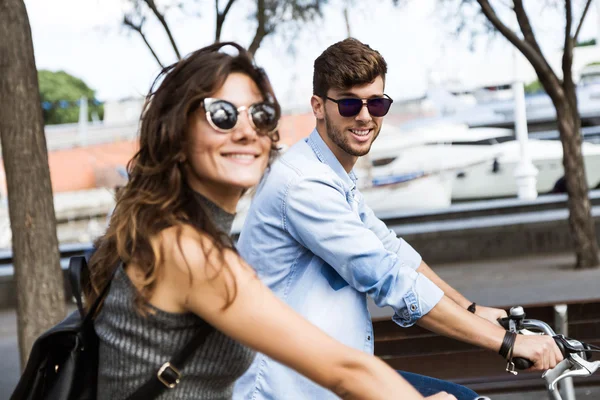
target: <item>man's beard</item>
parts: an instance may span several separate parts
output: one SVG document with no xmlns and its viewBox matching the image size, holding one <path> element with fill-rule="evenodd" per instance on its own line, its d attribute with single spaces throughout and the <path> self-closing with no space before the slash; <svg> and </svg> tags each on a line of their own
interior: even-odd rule
<svg viewBox="0 0 600 400">
<path fill-rule="evenodd" d="M 340 148 L 349 155 L 359 157 L 366 155 L 370 150 L 372 144 L 378 135 L 379 131 L 377 126 L 374 127 L 373 138 L 369 144 L 368 148 L 364 149 L 353 149 L 350 143 L 349 137 L 342 132 L 336 127 L 330 123 L 328 116 L 325 114 L 326 131 L 329 138 Z"/>
</svg>

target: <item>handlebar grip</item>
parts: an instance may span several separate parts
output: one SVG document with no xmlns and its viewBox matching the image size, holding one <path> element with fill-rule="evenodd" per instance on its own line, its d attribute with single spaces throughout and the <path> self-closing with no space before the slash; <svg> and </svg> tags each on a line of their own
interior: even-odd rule
<svg viewBox="0 0 600 400">
<path fill-rule="evenodd" d="M 567 358 L 569 354 L 564 345 L 562 341 L 558 337 L 554 337 L 554 340 L 563 356 L 563 357 Z"/>
<path fill-rule="evenodd" d="M 523 370 L 527 369 L 533 366 L 533 362 L 527 359 L 519 357 L 514 357 L 513 360 L 516 369 Z M 554 337 L 554 339 L 556 343 L 564 357 L 565 357 L 569 356 L 562 342 L 556 337 Z"/>
<path fill-rule="evenodd" d="M 516 357 L 512 359 L 516 369 L 520 370 L 524 370 L 529 368 L 533 366 L 533 362 L 527 359 L 519 357 Z"/>
<path fill-rule="evenodd" d="M 513 361 L 516 369 L 523 370 L 527 369 L 533 366 L 533 362 L 527 359 L 519 357 L 514 357 L 512 361 Z M 559 337 L 555 336 L 554 339 L 559 349 L 563 355 L 563 357 L 568 357 L 568 352 L 563 343 Z M 497 320 L 500 325 L 505 329 L 508 330 L 510 326 L 510 320 L 509 316 L 504 318 L 501 318 Z"/>
</svg>

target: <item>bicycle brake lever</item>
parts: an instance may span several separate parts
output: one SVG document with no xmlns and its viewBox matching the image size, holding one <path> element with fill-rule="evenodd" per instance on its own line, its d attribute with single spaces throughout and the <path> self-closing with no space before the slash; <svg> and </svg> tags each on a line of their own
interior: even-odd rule
<svg viewBox="0 0 600 400">
<path fill-rule="evenodd" d="M 570 358 L 571 358 L 572 362 L 577 365 L 582 369 L 586 370 L 588 375 L 593 375 L 600 366 L 600 361 L 592 362 L 587 361 L 577 354 L 572 354 Z"/>
<path fill-rule="evenodd" d="M 569 377 L 583 377 L 591 375 L 600 367 L 600 362 L 588 362 L 576 354 L 571 354 L 570 356 L 562 361 L 554 368 L 545 372 L 542 376 L 546 381 L 548 385 L 548 390 L 552 391 L 552 392 L 556 390 L 556 386 L 559 381 Z"/>
<path fill-rule="evenodd" d="M 542 378 L 545 379 L 548 387 L 548 390 L 552 391 L 556 391 L 556 384 L 562 379 L 566 378 L 567 376 L 562 374 L 568 371 L 574 366 L 570 359 L 566 358 L 558 364 L 552 369 L 546 371 L 542 374 Z"/>
</svg>

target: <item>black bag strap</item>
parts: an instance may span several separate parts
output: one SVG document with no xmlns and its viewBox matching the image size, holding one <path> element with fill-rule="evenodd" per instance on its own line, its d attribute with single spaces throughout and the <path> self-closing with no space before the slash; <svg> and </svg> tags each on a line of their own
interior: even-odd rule
<svg viewBox="0 0 600 400">
<path fill-rule="evenodd" d="M 162 365 L 157 371 L 146 383 L 126 399 L 129 400 L 145 400 L 155 398 L 166 390 L 176 387 L 181 378 L 181 374 L 180 370 L 184 367 L 189 358 L 194 352 L 199 347 L 204 343 L 208 336 L 214 329 L 211 325 L 205 322 L 204 326 L 194 336 L 176 355 L 172 357 L 170 361 Z"/>
<path fill-rule="evenodd" d="M 77 256 L 75 257 L 71 257 L 69 263 L 69 280 L 71 288 L 72 294 L 76 301 L 78 310 L 80 314 L 82 321 L 85 317 L 85 311 L 83 307 L 82 294 L 82 290 L 81 281 L 84 268 L 87 268 L 87 264 L 85 258 L 81 256 Z"/>
<path fill-rule="evenodd" d="M 90 308 L 89 312 L 86 313 L 83 306 L 81 280 L 83 275 L 89 274 L 89 272 L 86 260 L 84 256 L 75 256 L 70 258 L 69 265 L 69 279 L 73 294 L 77 303 L 77 307 L 84 324 L 91 323 L 104 298 L 105 298 L 110 288 L 111 283 L 117 270 L 123 265 L 121 261 L 113 271 L 109 280 Z"/>
</svg>

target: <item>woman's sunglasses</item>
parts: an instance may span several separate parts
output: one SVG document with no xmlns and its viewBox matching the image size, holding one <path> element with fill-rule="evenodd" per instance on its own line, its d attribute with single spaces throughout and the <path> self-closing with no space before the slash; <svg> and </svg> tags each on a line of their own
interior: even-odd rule
<svg viewBox="0 0 600 400">
<path fill-rule="evenodd" d="M 212 128 L 219 132 L 227 133 L 233 130 L 238 123 L 240 112 L 247 111 L 252 128 L 261 134 L 269 134 L 275 131 L 278 127 L 279 117 L 277 110 L 273 104 L 266 102 L 255 103 L 247 107 L 243 106 L 238 108 L 230 102 L 224 100 L 212 98 L 206 98 L 202 101 L 202 105 L 206 112 L 206 117 L 208 122 Z"/>
<path fill-rule="evenodd" d="M 382 117 L 387 114 L 393 101 L 390 97 L 384 94 L 384 97 L 367 99 L 351 98 L 334 99 L 326 96 L 323 97 L 337 104 L 339 113 L 343 117 L 353 117 L 359 114 L 365 104 L 371 116 L 376 117 Z"/>
</svg>

